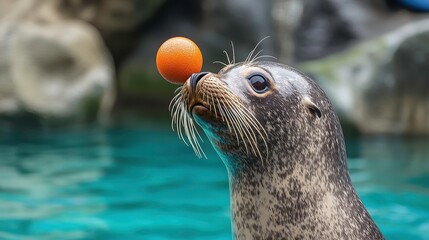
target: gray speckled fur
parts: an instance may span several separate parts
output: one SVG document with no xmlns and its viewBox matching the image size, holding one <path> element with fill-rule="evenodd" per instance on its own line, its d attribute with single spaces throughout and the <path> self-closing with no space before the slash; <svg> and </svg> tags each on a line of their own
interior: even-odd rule
<svg viewBox="0 0 429 240">
<path fill-rule="evenodd" d="M 196 116 L 196 121 L 204 130 L 227 167 L 229 175 L 234 239 L 383 239 L 382 235 L 370 216 L 353 188 L 347 167 L 344 141 L 342 131 L 337 117 L 329 101 L 319 86 L 305 75 L 287 66 L 271 62 L 257 62 L 249 64 L 238 64 L 228 67 L 214 75 L 236 94 L 242 101 L 245 107 L 251 110 L 268 133 L 269 155 L 267 161 L 262 161 L 244 150 L 243 146 L 238 145 L 232 133 L 226 131 L 219 123 L 213 124 Z M 260 98 L 252 93 L 245 79 L 250 67 L 261 68 L 270 74 L 272 93 Z M 302 99 L 307 97 L 318 106 L 323 115 L 319 118 L 310 114 Z"/>
</svg>

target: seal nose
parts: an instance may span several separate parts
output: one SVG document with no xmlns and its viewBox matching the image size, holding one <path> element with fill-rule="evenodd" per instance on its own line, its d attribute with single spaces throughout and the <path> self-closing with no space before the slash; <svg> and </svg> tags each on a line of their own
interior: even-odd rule
<svg viewBox="0 0 429 240">
<path fill-rule="evenodd" d="M 190 80 L 190 84 L 192 91 L 195 91 L 195 89 L 199 80 L 201 80 L 204 76 L 208 74 L 208 72 L 201 72 L 199 73 L 195 73 L 191 75 Z"/>
</svg>

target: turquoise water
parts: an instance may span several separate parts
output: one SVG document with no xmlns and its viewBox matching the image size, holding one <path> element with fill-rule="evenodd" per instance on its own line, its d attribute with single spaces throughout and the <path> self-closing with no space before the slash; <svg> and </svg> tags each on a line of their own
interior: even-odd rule
<svg viewBox="0 0 429 240">
<path fill-rule="evenodd" d="M 130 240 L 139 239 L 150 240 L 173 239 L 231 239 L 228 184 L 226 172 L 223 165 L 210 146 L 206 145 L 208 159 L 197 159 L 189 148 L 180 142 L 170 129 L 151 126 L 106 129 L 86 128 L 47 130 L 5 131 L 0 133 L 0 239 L 13 239 L 22 240 L 45 239 L 65 240 L 72 239 L 125 239 Z M 390 239 L 429 239 L 429 139 L 349 139 L 348 143 L 349 165 L 353 181 L 360 196 L 384 234 Z"/>
</svg>

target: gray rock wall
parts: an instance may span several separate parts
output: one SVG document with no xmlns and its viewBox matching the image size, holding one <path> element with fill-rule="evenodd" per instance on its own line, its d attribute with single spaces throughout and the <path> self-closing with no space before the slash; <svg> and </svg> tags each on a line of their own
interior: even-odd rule
<svg viewBox="0 0 429 240">
<path fill-rule="evenodd" d="M 0 33 L 0 115 L 14 115 L 26 112 L 50 118 L 68 118 L 75 119 L 91 117 L 103 119 L 107 117 L 114 100 L 113 77 L 114 72 L 111 57 L 98 32 L 93 26 L 79 20 L 66 18 L 56 10 L 57 1 L 49 0 L 20 0 L 22 1 L 2 2 L 3 7 L 6 3 L 10 4 L 7 12 L 1 12 Z"/>
<path fill-rule="evenodd" d="M 429 49 L 427 45 L 429 41 L 429 20 L 422 20 L 409 24 L 389 33 L 377 38 L 363 42 L 347 50 L 320 60 L 305 63 L 300 66 L 304 71 L 308 73 L 320 83 L 330 97 L 336 107 L 341 119 L 352 124 L 361 132 L 367 134 L 403 134 L 410 135 L 429 134 Z"/>
<path fill-rule="evenodd" d="M 272 36 L 261 43 L 262 53 L 277 57 L 279 62 L 297 66 L 318 79 L 336 106 L 344 123 L 360 132 L 370 134 L 386 133 L 403 134 L 427 133 L 426 83 L 427 67 L 424 26 L 417 24 L 397 31 L 400 27 L 429 16 L 389 7 L 384 1 L 360 0 L 277 0 L 260 1 L 256 0 L 120 0 L 0 0 L 0 114 L 14 114 L 26 111 L 45 116 L 81 116 L 83 112 L 107 116 L 117 91 L 116 110 L 131 108 L 150 116 L 154 110 L 164 109 L 171 98 L 176 86 L 166 83 L 156 71 L 155 55 L 162 42 L 173 36 L 185 36 L 194 40 L 201 48 L 204 58 L 203 70 L 217 72 L 222 66 L 213 64 L 214 60 L 227 61 L 223 51 L 231 52 L 230 41 L 234 42 L 237 61 L 243 60 L 259 40 L 267 36 Z"/>
</svg>

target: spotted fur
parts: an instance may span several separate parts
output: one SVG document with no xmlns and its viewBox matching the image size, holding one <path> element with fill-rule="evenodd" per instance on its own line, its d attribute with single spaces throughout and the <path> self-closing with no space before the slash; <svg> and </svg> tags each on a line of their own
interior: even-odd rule
<svg viewBox="0 0 429 240">
<path fill-rule="evenodd" d="M 233 232 L 234 239 L 362 239 L 384 239 L 381 233 L 366 210 L 352 185 L 347 167 L 344 139 L 337 116 L 325 94 L 315 82 L 300 72 L 287 66 L 271 62 L 246 62 L 227 66 L 217 74 L 208 74 L 197 85 L 193 92 L 188 83 L 184 86 L 187 98 L 183 100 L 188 109 L 189 116 L 201 126 L 225 164 L 229 175 Z M 197 90 L 204 88 L 205 79 L 214 79 L 240 99 L 241 103 L 254 117 L 265 130 L 267 138 L 257 141 L 262 149 L 267 146 L 262 144 L 265 140 L 269 149 L 266 161 L 260 161 L 259 156 L 251 151 L 245 151 L 233 132 L 228 130 L 227 122 L 208 109 L 192 110 L 190 105 L 203 99 Z M 255 94 L 249 86 L 246 77 L 256 72 L 263 72 L 269 80 L 271 90 L 264 94 Z M 320 111 L 320 115 L 315 115 L 308 106 L 309 101 Z"/>
</svg>

